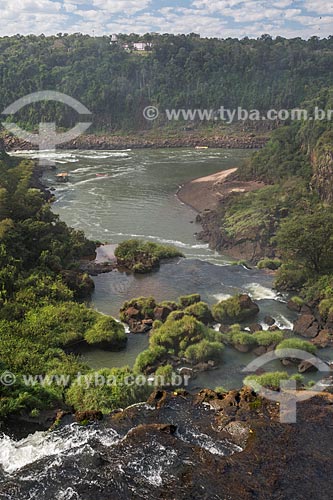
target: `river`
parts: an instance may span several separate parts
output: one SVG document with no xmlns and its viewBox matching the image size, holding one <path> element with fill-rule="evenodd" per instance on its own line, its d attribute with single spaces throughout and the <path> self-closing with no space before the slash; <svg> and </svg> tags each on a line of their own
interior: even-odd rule
<svg viewBox="0 0 333 500">
<path fill-rule="evenodd" d="M 263 324 L 266 315 L 273 316 L 281 328 L 290 328 L 295 315 L 286 308 L 285 300 L 272 289 L 273 275 L 257 269 L 247 269 L 234 263 L 231 259 L 210 250 L 207 245 L 197 241 L 194 233 L 201 228 L 195 221 L 196 214 L 194 210 L 180 202 L 176 195 L 179 186 L 192 179 L 240 165 L 251 154 L 245 150 L 222 150 L 166 149 L 162 150 L 108 151 L 61 151 L 54 153 L 41 153 L 46 157 L 55 161 L 58 169 L 44 171 L 43 182 L 53 190 L 56 198 L 53 209 L 68 225 L 84 231 L 87 237 L 109 243 L 117 243 L 125 239 L 138 237 L 164 243 L 171 243 L 181 249 L 187 258 L 163 264 L 159 271 L 146 275 L 134 275 L 116 271 L 95 277 L 95 291 L 92 298 L 92 306 L 103 313 L 118 316 L 120 308 L 124 301 L 134 297 L 153 295 L 158 301 L 175 300 L 178 296 L 191 293 L 200 293 L 203 300 L 211 304 L 239 292 L 249 293 L 260 306 L 259 322 Z M 254 354 L 243 354 L 227 347 L 222 365 L 218 370 L 201 374 L 193 381 L 192 385 L 214 387 L 222 385 L 228 389 L 241 386 L 243 378 L 242 368 L 254 358 Z M 80 352 L 84 361 L 94 368 L 133 365 L 137 355 L 148 346 L 148 335 L 130 335 L 125 351 L 112 353 L 96 349 Z M 69 174 L 69 183 L 59 185 L 56 181 L 56 174 L 63 171 Z M 39 153 L 29 152 L 28 157 L 39 158 Z M 273 369 L 281 369 L 277 361 Z"/>
</svg>

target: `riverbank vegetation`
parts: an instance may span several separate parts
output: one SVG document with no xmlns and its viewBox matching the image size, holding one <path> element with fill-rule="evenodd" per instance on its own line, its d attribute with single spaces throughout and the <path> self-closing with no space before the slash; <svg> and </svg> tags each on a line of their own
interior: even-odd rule
<svg viewBox="0 0 333 500">
<path fill-rule="evenodd" d="M 34 187 L 36 181 L 35 166 L 31 161 L 21 161 L 8 157 L 2 149 L 0 164 L 0 371 L 2 375 L 0 387 L 0 420 L 13 413 L 37 414 L 44 409 L 64 405 L 66 391 L 78 373 L 88 373 L 90 369 L 69 352 L 78 344 L 87 344 L 115 350 L 125 346 L 127 339 L 123 325 L 112 318 L 104 316 L 75 300 L 81 298 L 88 299 L 93 286 L 92 280 L 79 270 L 79 260 L 83 257 L 94 255 L 95 243 L 87 240 L 81 232 L 69 228 L 51 211 L 48 194 L 40 191 Z M 65 383 L 56 384 L 56 375 L 67 378 Z M 68 402 L 76 400 L 73 395 Z"/>
</svg>

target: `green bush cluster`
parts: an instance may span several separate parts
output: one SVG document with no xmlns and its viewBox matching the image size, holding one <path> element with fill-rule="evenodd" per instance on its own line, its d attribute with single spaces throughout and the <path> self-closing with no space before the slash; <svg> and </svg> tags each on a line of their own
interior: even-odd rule
<svg viewBox="0 0 333 500">
<path fill-rule="evenodd" d="M 167 245 L 163 245 L 152 242 L 147 242 L 136 239 L 122 241 L 117 247 L 115 251 L 115 255 L 117 259 L 118 265 L 122 266 L 134 272 L 141 273 L 149 272 L 158 267 L 161 261 L 162 260 L 185 256 L 182 253 L 174 247 Z"/>
<path fill-rule="evenodd" d="M 230 327 L 227 333 L 224 333 L 222 336 L 224 342 L 228 344 L 235 345 L 247 346 L 251 349 L 260 346 L 266 347 L 273 346 L 283 341 L 284 337 L 284 331 L 276 331 L 272 332 L 268 331 L 258 331 L 252 334 L 245 332 L 241 330 L 240 325 L 236 324 Z"/>
<path fill-rule="evenodd" d="M 201 298 L 199 294 L 190 294 L 192 295 L 188 295 L 179 297 L 179 300 L 180 308 L 183 309 L 197 303 L 201 301 Z"/>
<path fill-rule="evenodd" d="M 99 345 L 108 348 L 112 350 L 117 349 L 121 349 L 126 346 L 127 341 L 127 337 L 124 326 L 113 318 L 106 316 L 98 319 L 92 327 L 85 333 L 84 338 L 87 343 L 91 345 Z"/>
<path fill-rule="evenodd" d="M 253 382 L 258 384 L 264 387 L 275 391 L 279 389 L 281 384 L 281 381 L 294 380 L 299 383 L 303 382 L 303 378 L 300 374 L 289 376 L 287 372 L 270 372 L 260 375 L 251 375 L 247 376 L 244 380 L 244 384 L 252 386 Z"/>
<path fill-rule="evenodd" d="M 281 342 L 280 342 L 276 348 L 276 350 L 289 349 L 295 349 L 305 351 L 309 353 L 313 354 L 317 351 L 316 346 L 309 342 L 301 339 L 295 338 L 291 338 L 289 339 L 285 339 Z"/>
<path fill-rule="evenodd" d="M 228 324 L 235 322 L 235 321 L 240 322 L 254 315 L 258 312 L 258 309 L 252 308 L 254 309 L 242 308 L 241 305 L 241 295 L 237 295 L 221 301 L 212 307 L 212 311 L 215 321 Z"/>
<path fill-rule="evenodd" d="M 150 336 L 149 343 L 149 348 L 138 356 L 135 365 L 135 370 L 144 372 L 147 367 L 151 367 L 158 364 L 167 359 L 171 356 L 184 357 L 189 361 L 194 362 L 207 361 L 208 359 L 220 359 L 223 348 L 221 334 L 210 329 L 202 323 L 192 316 L 187 315 L 175 320 L 171 313 L 165 322 L 157 329 L 154 328 Z"/>
<path fill-rule="evenodd" d="M 153 346 L 145 350 L 140 353 L 136 359 L 134 367 L 134 372 L 143 372 L 146 368 L 150 366 L 154 366 L 158 363 L 162 361 L 162 359 L 166 357 L 167 349 L 163 346 Z"/>
<path fill-rule="evenodd" d="M 184 313 L 188 315 L 190 315 L 194 317 L 199 321 L 207 325 L 213 321 L 212 313 L 211 312 L 209 306 L 205 303 L 201 301 L 200 301 L 189 306 L 184 309 Z"/>
<path fill-rule="evenodd" d="M 153 297 L 140 297 L 138 298 L 134 298 L 128 301 L 124 302 L 120 310 L 120 317 L 121 321 L 127 323 L 128 319 L 126 312 L 129 308 L 133 308 L 137 310 L 139 314 L 138 315 L 138 319 L 154 319 L 154 309 L 156 308 L 157 304 Z"/>
<path fill-rule="evenodd" d="M 146 399 L 149 393 L 149 388 L 144 384 L 128 383 L 133 380 L 134 374 L 128 367 L 116 368 L 109 369 L 105 368 L 97 371 L 90 371 L 73 382 L 66 395 L 66 400 L 67 404 L 73 407 L 78 411 L 100 411 L 105 414 L 109 413 L 113 410 L 119 408 L 123 408 L 138 401 Z"/>
<path fill-rule="evenodd" d="M 220 361 L 223 354 L 224 348 L 223 344 L 220 342 L 212 342 L 204 339 L 198 343 L 188 346 L 186 350 L 184 355 L 187 360 L 194 364 L 201 362 L 205 362 L 211 360 Z"/>
<path fill-rule="evenodd" d="M 271 345 L 281 343 L 284 338 L 284 333 L 281 331 L 272 331 L 274 332 L 266 331 L 258 331 L 253 334 L 253 337 L 258 346 L 262 346 L 267 347 Z"/>
</svg>

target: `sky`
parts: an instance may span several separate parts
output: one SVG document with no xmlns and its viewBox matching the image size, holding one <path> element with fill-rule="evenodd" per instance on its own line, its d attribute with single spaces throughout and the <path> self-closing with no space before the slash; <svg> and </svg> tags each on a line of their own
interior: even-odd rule
<svg viewBox="0 0 333 500">
<path fill-rule="evenodd" d="M 276 36 L 308 38 L 312 36 L 326 37 L 333 34 L 333 0 L 161 0 L 1 0 L 1 17 L 0 36 L 18 34 L 43 34 L 72 33 L 79 32 L 92 35 L 108 35 L 114 33 L 145 33 L 149 32 L 168 33 L 197 33 L 204 37 L 216 37 L 220 38 L 235 37 L 256 37 L 266 34 Z"/>
</svg>

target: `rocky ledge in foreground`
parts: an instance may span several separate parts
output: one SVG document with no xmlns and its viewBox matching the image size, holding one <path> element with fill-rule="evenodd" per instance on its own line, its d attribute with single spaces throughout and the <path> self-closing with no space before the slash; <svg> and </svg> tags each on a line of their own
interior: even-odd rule
<svg viewBox="0 0 333 500">
<path fill-rule="evenodd" d="M 223 396 L 207 389 L 194 396 L 156 391 L 146 404 L 141 404 L 116 412 L 101 423 L 86 427 L 71 424 L 59 429 L 48 438 L 49 450 L 53 439 L 64 452 L 42 459 L 21 469 L 9 477 L 4 475 L 0 491 L 0 497 L 22 499 L 33 498 L 78 498 L 82 500 L 175 499 L 225 499 L 232 500 L 269 499 L 330 499 L 333 486 L 333 429 L 332 425 L 333 397 L 329 394 L 320 394 L 298 405 L 297 424 L 280 424 L 278 404 L 258 398 L 248 387 L 240 391 L 232 391 Z"/>
</svg>

